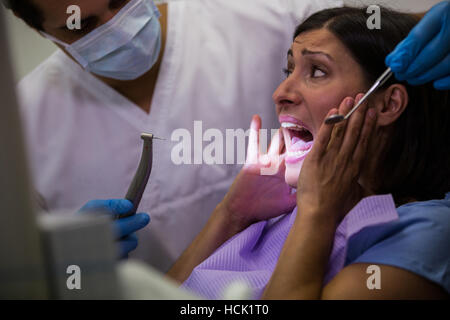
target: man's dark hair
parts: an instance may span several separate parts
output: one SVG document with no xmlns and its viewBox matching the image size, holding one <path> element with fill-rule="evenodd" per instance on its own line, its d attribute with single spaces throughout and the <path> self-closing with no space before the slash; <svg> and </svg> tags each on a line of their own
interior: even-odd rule
<svg viewBox="0 0 450 320">
<path fill-rule="evenodd" d="M 2 0 L 5 6 L 10 9 L 19 17 L 23 20 L 31 27 L 40 31 L 43 30 L 42 26 L 44 19 L 42 12 L 32 0 Z"/>
<path fill-rule="evenodd" d="M 450 109 L 449 90 L 439 91 L 433 88 L 432 83 L 419 86 L 412 86 L 405 82 L 399 81 L 392 77 L 383 87 L 399 82 L 406 87 L 409 97 L 409 102 L 403 113 L 390 128 L 390 142 L 384 151 L 385 153 L 378 166 L 379 179 L 376 193 L 392 193 L 398 206 L 412 198 L 419 201 L 444 198 L 446 192 L 450 191 L 450 149 L 448 145 L 450 138 Z M 366 80 L 368 85 L 372 84 L 386 68 L 385 57 L 395 48 L 398 43 L 406 37 L 418 21 L 418 17 L 409 14 L 397 12 L 381 7 L 381 29 L 368 29 L 367 24 L 368 15 L 365 8 L 340 7 L 324 10 L 312 15 L 297 27 L 294 38 L 304 32 L 325 28 L 340 40 L 350 52 L 365 73 Z"/>
</svg>

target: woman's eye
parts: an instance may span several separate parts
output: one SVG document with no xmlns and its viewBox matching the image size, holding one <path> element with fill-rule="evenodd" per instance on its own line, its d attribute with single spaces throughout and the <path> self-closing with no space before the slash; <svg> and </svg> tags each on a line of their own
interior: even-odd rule
<svg viewBox="0 0 450 320">
<path fill-rule="evenodd" d="M 312 70 L 311 75 L 311 77 L 315 78 L 319 78 L 325 76 L 326 74 L 326 73 L 317 67 L 315 66 L 313 66 L 311 72 Z"/>
</svg>

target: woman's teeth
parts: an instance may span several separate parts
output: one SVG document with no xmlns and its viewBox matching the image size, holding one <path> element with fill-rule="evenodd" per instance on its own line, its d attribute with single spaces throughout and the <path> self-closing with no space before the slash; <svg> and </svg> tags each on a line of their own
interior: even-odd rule
<svg viewBox="0 0 450 320">
<path fill-rule="evenodd" d="M 300 131 L 308 131 L 307 129 L 297 124 L 288 122 L 283 122 L 282 124 L 281 122 L 281 127 L 286 128 L 291 130 Z"/>
<path fill-rule="evenodd" d="M 305 128 L 295 123 L 287 122 L 282 122 L 281 127 L 286 129 L 290 131 L 295 131 L 299 134 L 291 132 L 289 133 L 290 137 L 290 142 L 287 147 L 286 154 L 286 163 L 295 163 L 299 161 L 305 157 L 307 153 L 311 150 L 314 141 L 308 141 L 309 139 L 308 137 L 306 142 L 301 137 L 311 136 L 311 133 Z"/>
<path fill-rule="evenodd" d="M 305 155 L 309 152 L 309 149 L 301 151 L 287 151 L 286 155 L 289 157 L 292 157 L 299 158 Z"/>
</svg>

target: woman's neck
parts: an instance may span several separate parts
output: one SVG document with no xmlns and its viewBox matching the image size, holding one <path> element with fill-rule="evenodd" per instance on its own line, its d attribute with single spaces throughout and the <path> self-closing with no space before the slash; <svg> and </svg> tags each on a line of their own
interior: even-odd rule
<svg viewBox="0 0 450 320">
<path fill-rule="evenodd" d="M 382 164 L 385 157 L 385 151 L 389 143 L 389 131 L 384 128 L 377 127 L 372 135 L 371 139 L 368 144 L 369 148 L 367 151 L 365 160 L 358 181 L 364 191 L 365 196 L 375 195 L 379 193 L 379 190 L 383 189 L 383 179 L 381 169 Z"/>
</svg>

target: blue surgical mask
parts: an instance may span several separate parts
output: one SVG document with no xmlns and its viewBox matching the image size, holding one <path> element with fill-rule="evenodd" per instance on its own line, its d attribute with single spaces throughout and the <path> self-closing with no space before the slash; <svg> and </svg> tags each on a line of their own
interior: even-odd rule
<svg viewBox="0 0 450 320">
<path fill-rule="evenodd" d="M 157 62 L 161 48 L 161 28 L 159 20 L 160 13 L 152 0 L 131 0 L 111 19 L 106 23 L 95 29 L 80 39 L 71 44 L 65 43 L 43 32 L 43 36 L 62 45 L 81 66 L 88 71 L 98 75 L 119 80 L 133 80 L 143 75 Z"/>
</svg>

